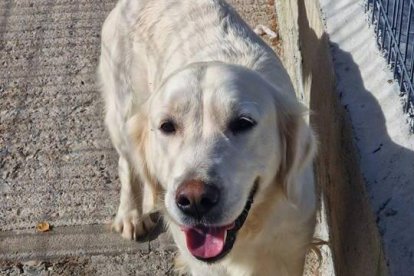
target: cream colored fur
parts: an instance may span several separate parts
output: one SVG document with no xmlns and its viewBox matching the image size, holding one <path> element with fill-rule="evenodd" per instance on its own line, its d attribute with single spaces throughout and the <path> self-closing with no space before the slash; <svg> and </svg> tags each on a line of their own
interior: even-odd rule
<svg viewBox="0 0 414 276">
<path fill-rule="evenodd" d="M 315 142 L 312 132 L 303 119 L 303 109 L 295 98 L 290 79 L 277 56 L 246 24 L 231 7 L 221 0 L 120 0 L 105 21 L 102 32 L 102 49 L 98 73 L 106 106 L 106 123 L 113 143 L 119 154 L 119 172 L 122 187 L 120 205 L 112 226 L 125 237 L 132 239 L 145 234 L 155 225 L 148 214 L 157 210 L 162 211 L 180 253 L 177 263 L 177 270 L 195 275 L 301 275 L 306 251 L 311 241 L 315 220 L 315 195 L 311 163 L 315 152 Z M 200 178 L 219 182 L 222 192 L 221 213 L 216 225 L 225 225 L 235 220 L 242 211 L 255 181 L 259 179 L 259 188 L 244 226 L 240 230 L 232 251 L 222 260 L 210 266 L 195 259 L 186 248 L 184 235 L 180 229 L 184 220 L 174 201 L 176 188 L 182 183 L 193 178 Z M 258 124 L 246 133 L 234 135 L 228 131 L 228 124 L 234 117 L 248 114 Z M 160 133 L 160 125 L 167 117 L 177 122 L 177 132 L 171 136 Z"/>
</svg>

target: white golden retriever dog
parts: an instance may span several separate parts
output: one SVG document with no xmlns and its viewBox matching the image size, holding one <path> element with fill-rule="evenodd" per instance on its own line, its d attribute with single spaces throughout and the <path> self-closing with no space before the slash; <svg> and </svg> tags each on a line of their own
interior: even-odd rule
<svg viewBox="0 0 414 276">
<path fill-rule="evenodd" d="M 147 234 L 155 225 L 153 215 L 155 211 L 161 211 L 180 253 L 176 261 L 177 270 L 195 275 L 301 275 L 303 271 L 305 254 L 311 242 L 315 221 L 315 195 L 312 162 L 315 151 L 315 141 L 311 130 L 303 118 L 304 109 L 296 100 L 290 79 L 277 56 L 247 25 L 229 5 L 221 0 L 120 0 L 103 25 L 99 76 L 106 105 L 106 122 L 113 143 L 119 154 L 119 170 L 121 185 L 120 205 L 112 227 L 124 237 L 133 239 Z"/>
</svg>

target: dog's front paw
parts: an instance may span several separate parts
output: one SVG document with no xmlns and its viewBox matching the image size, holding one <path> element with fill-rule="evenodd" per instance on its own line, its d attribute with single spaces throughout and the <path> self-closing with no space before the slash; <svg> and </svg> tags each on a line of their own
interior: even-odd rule
<svg viewBox="0 0 414 276">
<path fill-rule="evenodd" d="M 121 233 L 122 237 L 127 239 L 134 240 L 147 236 L 155 227 L 158 221 L 158 213 L 150 213 L 140 216 L 137 209 L 126 211 L 118 211 L 118 212 L 112 224 L 112 229 L 117 232 Z"/>
</svg>

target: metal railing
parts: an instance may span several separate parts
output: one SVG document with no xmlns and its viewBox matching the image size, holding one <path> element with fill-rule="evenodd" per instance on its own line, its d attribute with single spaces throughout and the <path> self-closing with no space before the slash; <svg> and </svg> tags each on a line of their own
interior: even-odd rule
<svg viewBox="0 0 414 276">
<path fill-rule="evenodd" d="M 379 48 L 383 50 L 388 63 L 391 67 L 393 71 L 394 77 L 399 82 L 404 111 L 408 116 L 408 121 L 412 133 L 414 133 L 414 0 L 367 0 L 366 9 L 371 12 L 371 20 L 377 35 L 377 43 Z"/>
</svg>

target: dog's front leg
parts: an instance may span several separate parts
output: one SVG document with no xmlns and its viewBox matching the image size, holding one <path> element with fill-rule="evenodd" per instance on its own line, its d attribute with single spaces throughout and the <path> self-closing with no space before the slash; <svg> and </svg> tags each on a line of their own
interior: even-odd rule
<svg viewBox="0 0 414 276">
<path fill-rule="evenodd" d="M 144 200 L 143 185 L 140 180 L 138 175 L 135 174 L 127 160 L 121 156 L 119 160 L 119 175 L 121 184 L 120 203 L 117 214 L 112 225 L 113 229 L 118 232 L 120 232 L 123 237 L 129 239 L 136 239 L 146 235 L 155 227 L 156 223 L 153 215 L 149 214 L 143 214 L 143 202 Z M 147 194 L 146 196 L 152 196 Z"/>
</svg>

